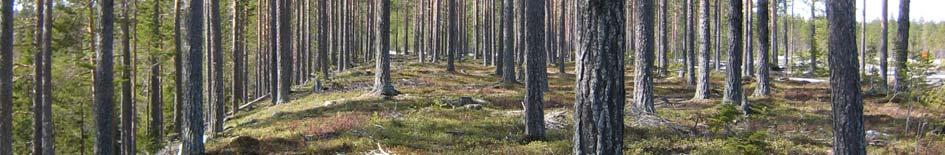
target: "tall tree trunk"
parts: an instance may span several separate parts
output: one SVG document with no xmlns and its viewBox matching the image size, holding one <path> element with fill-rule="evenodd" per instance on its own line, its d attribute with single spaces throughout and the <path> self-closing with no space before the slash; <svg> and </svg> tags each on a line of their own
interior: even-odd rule
<svg viewBox="0 0 945 155">
<path fill-rule="evenodd" d="M 34 61 L 35 72 L 34 76 L 36 76 L 34 92 L 34 116 L 34 123 L 34 152 L 40 152 L 43 154 L 54 154 L 54 141 L 52 117 L 51 69 L 52 47 L 51 43 L 53 1 L 49 0 L 37 0 L 37 28 L 39 29 L 36 33 L 37 44 L 40 50 L 36 52 L 36 61 Z"/>
<path fill-rule="evenodd" d="M 888 0 L 882 0 L 881 29 L 880 35 L 881 37 L 879 51 L 879 71 L 882 82 L 880 82 L 880 89 L 885 93 L 889 91 L 888 84 L 889 79 L 888 74 L 888 28 Z"/>
<path fill-rule="evenodd" d="M 639 41 L 639 48 L 635 49 L 635 55 L 636 63 L 634 63 L 634 83 L 633 102 L 632 112 L 637 115 L 648 114 L 655 114 L 656 112 L 653 102 L 653 68 L 655 44 L 654 28 L 655 8 L 653 0 L 636 0 L 634 18 L 637 22 L 634 27 L 637 39 L 634 40 Z"/>
<path fill-rule="evenodd" d="M 861 33 L 861 39 L 860 52 L 859 54 L 861 59 L 860 60 L 860 73 L 863 77 L 861 78 L 864 78 L 867 73 L 866 65 L 867 61 L 867 53 L 866 55 L 867 47 L 867 16 L 866 18 L 867 11 L 866 7 L 867 5 L 866 0 L 863 0 L 862 7 L 863 5 L 862 12 L 862 25 L 860 29 Z"/>
<path fill-rule="evenodd" d="M 96 29 L 100 32 L 96 40 L 99 51 L 96 54 L 96 65 L 94 85 L 94 106 L 93 110 L 96 130 L 96 137 L 94 150 L 95 154 L 115 154 L 115 134 L 116 124 L 114 118 L 114 82 L 113 35 L 114 23 L 113 0 L 99 0 L 99 7 L 97 12 L 100 16 L 98 21 L 100 24 Z M 199 42 L 199 39 L 195 38 Z"/>
<path fill-rule="evenodd" d="M 624 35 L 622 28 L 626 25 L 623 17 L 624 11 L 624 1 L 612 0 L 590 0 L 581 2 L 579 26 L 578 30 L 583 39 L 578 39 L 582 42 L 577 55 L 577 75 L 574 120 L 573 154 L 622 154 L 623 140 L 625 92 L 624 85 L 624 54 L 626 46 L 623 39 Z M 652 4 L 652 0 L 639 0 L 640 3 Z"/>
<path fill-rule="evenodd" d="M 668 72 L 669 62 L 668 54 L 669 50 L 668 26 L 667 28 L 669 18 L 668 17 L 668 7 L 669 5 L 668 0 L 661 0 L 659 8 L 660 19 L 659 20 L 660 37 L 659 52 L 657 56 L 660 57 L 655 61 L 658 61 L 658 67 L 657 76 L 665 77 Z M 639 101 L 634 102 L 639 104 Z"/>
<path fill-rule="evenodd" d="M 277 94 L 276 103 L 279 104 L 287 103 L 290 101 L 289 92 L 291 88 L 291 79 L 292 75 L 291 70 L 292 69 L 291 41 L 290 19 L 292 18 L 290 12 L 290 0 L 278 0 L 278 16 L 278 26 L 277 30 L 278 34 L 278 44 L 277 42 L 278 50 L 278 79 Z"/>
<path fill-rule="evenodd" d="M 514 29 L 513 25 L 514 5 L 513 0 L 504 0 L 503 3 L 503 29 L 503 43 L 504 43 L 502 52 L 502 83 L 508 84 L 517 83 L 515 76 L 515 68 L 514 41 Z"/>
<path fill-rule="evenodd" d="M 320 79 L 325 79 L 325 80 L 329 79 L 328 52 L 328 47 L 330 43 L 328 41 L 328 36 L 330 35 L 329 30 L 330 25 L 329 24 L 329 20 L 328 15 L 329 17 L 328 6 L 328 0 L 319 0 L 319 21 L 318 19 L 319 24 L 318 29 L 319 33 L 318 38 L 319 36 L 318 49 L 318 65 L 320 69 L 321 75 Z"/>
<path fill-rule="evenodd" d="M 137 124 L 135 120 L 136 112 L 135 102 L 133 94 L 132 75 L 133 69 L 132 62 L 131 35 L 133 35 L 130 30 L 131 20 L 129 12 L 131 9 L 129 6 L 131 2 L 126 0 L 121 3 L 122 8 L 121 17 L 122 15 L 121 27 L 121 43 L 120 47 L 122 52 L 121 58 L 123 63 L 121 88 L 122 92 L 121 97 L 121 130 L 120 134 L 121 152 L 123 154 L 135 154 L 135 138 L 136 132 L 134 128 Z"/>
<path fill-rule="evenodd" d="M 378 38 L 374 40 L 375 44 L 379 45 L 377 49 L 374 49 L 376 54 L 375 62 L 376 60 L 374 87 L 371 94 L 377 96 L 392 97 L 398 95 L 399 93 L 391 83 L 390 56 L 389 52 L 390 50 L 390 16 L 391 4 L 390 0 L 376 0 L 381 4 L 370 4 L 373 5 L 379 5 L 379 11 L 376 18 L 379 20 L 376 28 L 375 26 L 371 32 L 377 33 Z"/>
<path fill-rule="evenodd" d="M 863 106 L 858 69 L 855 33 L 856 26 L 855 15 L 855 9 L 849 9 L 855 7 L 855 0 L 831 0 L 826 1 L 828 24 L 828 42 L 830 80 L 834 139 L 833 152 L 837 154 L 866 154 L 866 145 L 864 135 L 863 112 Z"/>
<path fill-rule="evenodd" d="M 546 71 L 545 58 L 542 53 L 546 52 L 545 48 L 542 44 L 545 37 L 543 33 L 545 25 L 544 21 L 545 17 L 544 7 L 546 3 L 545 0 L 527 0 L 525 6 L 525 14 L 527 27 L 526 32 L 528 43 L 527 57 L 525 60 L 526 67 L 525 88 L 524 108 L 525 114 L 524 118 L 525 122 L 525 140 L 537 140 L 545 138 L 543 103 L 543 87 L 541 73 Z"/>
<path fill-rule="evenodd" d="M 448 45 L 449 47 L 447 51 L 447 69 L 446 67 L 447 72 L 455 72 L 454 59 L 454 54 L 461 49 L 459 34 L 459 18 L 458 20 L 459 13 L 456 2 L 458 0 L 447 0 L 448 14 L 448 20 L 447 22 L 449 42 Z"/>
<path fill-rule="evenodd" d="M 180 134 L 182 126 L 183 120 L 183 104 L 184 100 L 183 87 L 183 64 L 182 60 L 183 54 L 183 43 L 181 37 L 182 33 L 181 32 L 181 15 L 181 11 L 182 0 L 175 0 L 174 13 L 174 41 L 175 45 L 174 50 L 174 65 L 175 69 L 174 72 L 175 76 L 174 113 L 174 123 L 173 128 L 174 132 Z"/>
<path fill-rule="evenodd" d="M 896 93 L 899 93 L 908 91 L 908 86 L 909 82 L 907 78 L 909 75 L 909 69 L 907 65 L 909 47 L 910 19 L 910 0 L 900 0 L 899 12 L 899 17 L 897 21 L 897 32 L 895 42 L 895 65 L 894 88 Z"/>
<path fill-rule="evenodd" d="M 161 68 L 161 61 L 159 56 L 157 56 L 159 51 L 162 51 L 163 47 L 163 36 L 160 31 L 161 19 L 161 8 L 160 1 L 153 1 L 153 8 L 151 32 L 154 38 L 151 43 L 151 54 L 150 67 L 151 71 L 150 76 L 150 118 L 151 118 L 148 130 L 153 144 L 157 146 L 162 146 L 164 129 L 163 122 L 164 121 L 163 110 L 164 101 L 163 100 L 163 88 L 160 77 L 162 73 Z"/>
<path fill-rule="evenodd" d="M 809 68 L 808 75 L 806 76 L 812 77 L 816 75 L 817 65 L 817 60 L 818 50 L 816 44 L 816 40 L 815 36 L 816 32 L 816 27 L 814 23 L 816 21 L 815 18 L 815 9 L 816 11 L 814 4 L 815 0 L 812 0 L 810 6 L 811 4 L 810 15 L 811 15 L 809 23 L 809 29 L 810 27 L 809 36 L 809 43 L 810 49 L 809 54 L 810 52 L 809 61 Z"/>
<path fill-rule="evenodd" d="M 183 97 L 183 124 L 181 136 L 181 154 L 191 155 L 204 153 L 204 137 L 203 102 L 203 95 L 202 91 L 203 85 L 202 65 L 203 61 L 203 46 L 202 42 L 204 26 L 204 13 L 203 0 L 182 0 L 181 7 L 184 8 L 182 17 L 185 17 L 182 23 L 184 33 L 183 36 L 188 40 L 182 43 L 185 53 L 182 58 L 184 64 L 183 69 L 184 75 L 182 79 L 184 96 Z"/>
<path fill-rule="evenodd" d="M 767 0 L 758 0 L 758 7 L 759 5 L 758 14 L 759 14 L 758 18 L 757 27 L 759 28 L 758 32 L 758 40 L 760 44 L 757 63 L 758 65 L 756 76 L 757 85 L 753 96 L 766 97 L 770 94 L 769 67 L 769 58 L 770 38 L 769 34 L 770 30 L 768 25 L 770 15 L 768 7 L 771 6 Z"/>
<path fill-rule="evenodd" d="M 708 99 L 710 95 L 709 92 L 711 88 L 710 84 L 710 78 L 711 78 L 709 66 L 711 47 L 710 23 L 709 18 L 710 5 L 709 0 L 700 0 L 702 5 L 701 9 L 700 20 L 701 31 L 699 34 L 701 35 L 700 46 L 700 52 L 698 74 L 696 87 L 696 91 L 693 99 Z"/>
<path fill-rule="evenodd" d="M 696 42 L 696 32 L 695 28 L 697 23 L 696 22 L 696 12 L 697 2 L 692 2 L 698 0 L 687 0 L 687 10 L 686 39 L 686 48 L 685 52 L 687 56 L 686 55 L 686 60 L 688 65 L 686 68 L 688 73 L 686 78 L 687 86 L 695 86 L 697 78 L 696 77 L 696 61 L 697 59 L 695 54 L 696 48 L 695 42 Z"/>
<path fill-rule="evenodd" d="M 779 68 L 779 48 L 778 35 L 779 37 L 778 30 L 778 18 L 779 20 L 778 12 L 778 8 L 779 0 L 773 0 L 768 4 L 771 6 L 762 6 L 765 7 L 769 7 L 771 24 L 769 31 L 771 33 L 769 38 L 765 39 L 770 39 L 771 61 L 771 65 L 776 68 Z M 763 16 L 768 16 L 767 14 Z"/>
<path fill-rule="evenodd" d="M 742 36 L 743 31 L 742 26 L 743 22 L 742 13 L 743 4 L 741 0 L 730 0 L 729 3 L 728 21 L 729 25 L 729 44 L 726 69 L 725 88 L 723 102 L 731 104 L 742 104 L 743 95 L 742 92 L 741 75 L 743 50 L 742 46 L 743 40 Z"/>
<path fill-rule="evenodd" d="M 753 24 L 755 23 L 755 17 L 753 0 L 748 0 L 746 13 L 746 25 L 747 29 L 745 31 L 746 35 L 745 39 L 746 43 L 745 42 L 746 47 L 744 59 L 744 66 L 743 75 L 747 76 L 752 77 L 754 76 L 755 68 L 754 64 L 755 54 L 754 48 L 755 44 L 754 40 L 755 28 Z"/>
<path fill-rule="evenodd" d="M 233 92 L 232 107 L 232 114 L 234 115 L 238 112 L 240 103 L 245 102 L 245 87 L 246 76 L 244 56 L 244 46 L 245 42 L 243 34 L 244 30 L 243 26 L 245 19 L 243 11 L 243 3 L 239 0 L 233 0 L 233 22 L 233 28 L 232 32 L 233 42 L 232 51 L 234 64 L 233 65 L 233 84 L 232 88 Z"/>
<path fill-rule="evenodd" d="M 223 74 L 223 42 L 222 37 L 223 33 L 222 30 L 220 6 L 220 0 L 210 0 L 209 9 L 210 25 L 210 29 L 209 33 L 210 37 L 210 42 L 209 42 L 211 58 L 210 62 L 212 75 L 211 84 L 211 100 L 210 110 L 211 114 L 210 129 L 210 133 L 215 134 L 220 134 L 223 130 L 223 125 L 225 117 L 225 102 Z"/>
<path fill-rule="evenodd" d="M 14 33 L 13 28 L 13 10 L 14 0 L 3 0 L 0 12 L 0 155 L 12 155 L 13 149 L 12 147 L 13 143 L 12 137 L 13 123 L 12 119 L 13 115 L 12 84 L 13 70 L 13 37 Z"/>
</svg>

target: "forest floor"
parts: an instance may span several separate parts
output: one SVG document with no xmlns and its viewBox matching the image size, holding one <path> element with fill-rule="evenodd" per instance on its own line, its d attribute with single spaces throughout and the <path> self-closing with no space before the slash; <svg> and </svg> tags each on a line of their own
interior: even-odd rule
<svg viewBox="0 0 945 155">
<path fill-rule="evenodd" d="M 290 103 L 271 106 L 269 101 L 258 102 L 253 109 L 241 112 L 226 122 L 226 130 L 209 141 L 207 146 L 209 154 L 320 154 L 386 152 L 401 154 L 569 154 L 571 150 L 572 118 L 574 91 L 573 67 L 569 66 L 565 75 L 557 74 L 557 69 L 549 68 L 550 91 L 546 93 L 544 107 L 548 129 L 546 138 L 540 141 L 526 142 L 522 140 L 524 129 L 522 113 L 523 85 L 501 85 L 493 74 L 494 68 L 471 63 L 457 63 L 458 73 L 446 73 L 443 65 L 409 63 L 392 65 L 394 86 L 403 94 L 388 100 L 363 96 L 373 85 L 373 67 L 354 68 L 336 75 L 325 84 L 327 91 L 312 93 L 311 84 L 297 87 Z M 828 84 L 791 81 L 774 75 L 772 96 L 767 98 L 750 98 L 755 114 L 747 118 L 731 113 L 730 106 L 721 106 L 720 98 L 723 78 L 720 72 L 714 72 L 712 83 L 713 100 L 689 102 L 694 90 L 685 86 L 684 80 L 677 78 L 655 78 L 655 93 L 658 116 L 671 122 L 661 127 L 643 127 L 635 125 L 633 116 L 626 116 L 625 151 L 630 154 L 829 154 L 832 141 Z M 919 104 L 891 103 L 882 96 L 867 96 L 864 112 L 865 127 L 869 143 L 868 150 L 871 154 L 945 154 L 945 136 L 934 134 L 933 129 L 940 129 L 945 110 L 924 107 Z M 632 92 L 632 72 L 628 69 L 626 80 L 627 92 Z M 745 80 L 747 95 L 754 91 L 751 80 Z"/>
</svg>

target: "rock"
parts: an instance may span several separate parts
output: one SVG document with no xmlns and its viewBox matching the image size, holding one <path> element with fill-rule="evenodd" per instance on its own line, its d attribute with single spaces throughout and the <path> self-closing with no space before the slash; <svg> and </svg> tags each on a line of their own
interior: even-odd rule
<svg viewBox="0 0 945 155">
<path fill-rule="evenodd" d="M 564 111 L 555 111 L 545 114 L 544 117 L 545 125 L 546 129 L 562 129 L 566 127 L 567 126 L 567 122 L 566 112 Z"/>
<path fill-rule="evenodd" d="M 891 135 L 873 130 L 869 130 L 865 132 L 865 138 L 869 144 L 869 145 L 880 146 L 885 146 L 887 143 L 887 141 Z"/>
<path fill-rule="evenodd" d="M 467 109 L 476 110 L 480 110 L 482 109 L 482 105 L 480 104 L 466 104 L 468 105 L 464 105 L 463 108 Z"/>
</svg>

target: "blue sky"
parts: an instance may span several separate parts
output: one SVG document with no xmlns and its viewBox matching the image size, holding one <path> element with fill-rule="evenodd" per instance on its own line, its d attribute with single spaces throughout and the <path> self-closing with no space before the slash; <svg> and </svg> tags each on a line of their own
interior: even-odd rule
<svg viewBox="0 0 945 155">
<path fill-rule="evenodd" d="M 934 21 L 941 22 L 945 21 L 945 0 L 911 0 L 910 8 L 911 12 L 910 16 L 912 21 L 918 21 L 922 20 L 927 21 Z M 865 0 L 867 12 L 867 20 L 871 21 L 875 19 L 880 19 L 881 15 L 882 0 Z M 794 9 L 795 14 L 805 17 L 809 17 L 809 0 L 790 0 L 796 5 Z M 888 6 L 889 20 L 893 20 L 899 17 L 899 4 L 900 0 L 888 0 Z M 856 0 L 857 10 L 857 21 L 862 21 L 862 11 L 864 3 L 864 0 Z M 818 10 L 823 11 L 824 7 L 823 3 L 817 3 L 816 6 Z M 822 15 L 822 12 L 817 13 Z"/>
</svg>

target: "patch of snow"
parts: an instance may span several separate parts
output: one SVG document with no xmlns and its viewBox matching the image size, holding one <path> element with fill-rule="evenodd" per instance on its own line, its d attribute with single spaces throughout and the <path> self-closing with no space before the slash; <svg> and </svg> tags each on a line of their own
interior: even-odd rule
<svg viewBox="0 0 945 155">
<path fill-rule="evenodd" d="M 827 80 L 820 79 L 806 78 L 800 78 L 792 77 L 787 79 L 791 81 L 796 81 L 812 83 L 825 83 L 829 81 Z"/>
</svg>

